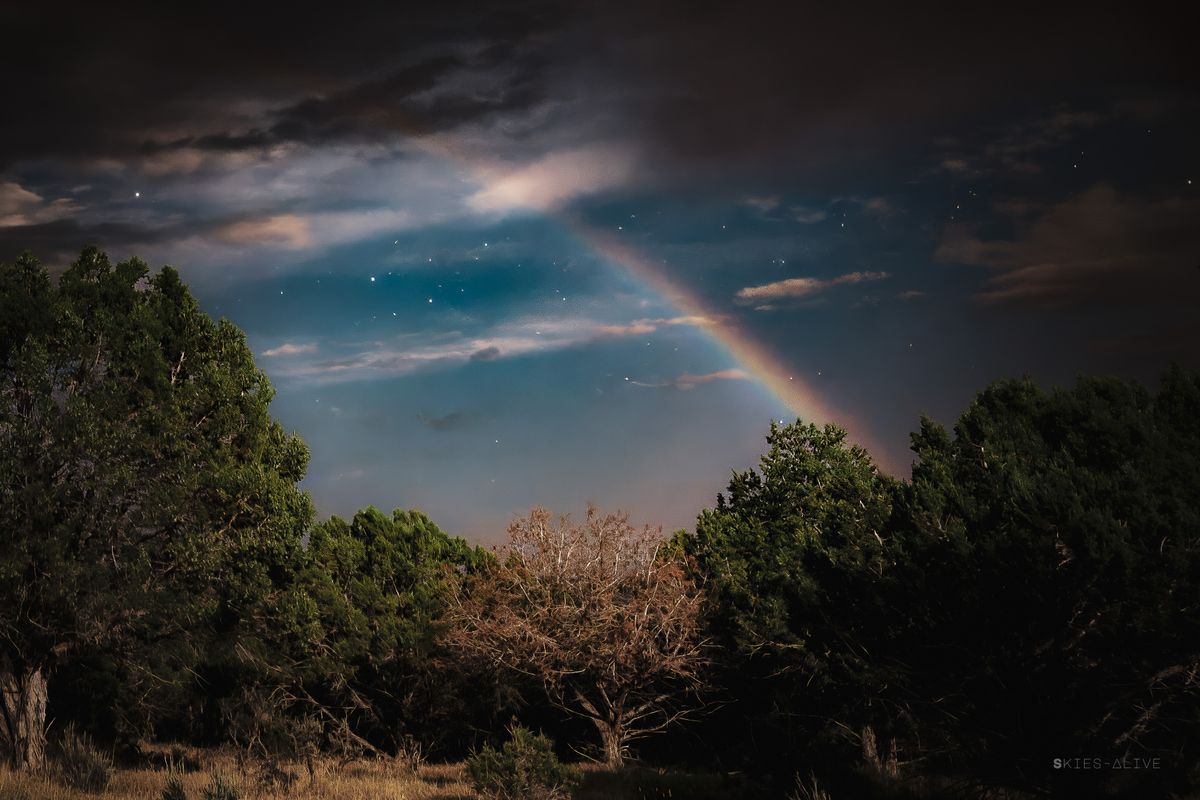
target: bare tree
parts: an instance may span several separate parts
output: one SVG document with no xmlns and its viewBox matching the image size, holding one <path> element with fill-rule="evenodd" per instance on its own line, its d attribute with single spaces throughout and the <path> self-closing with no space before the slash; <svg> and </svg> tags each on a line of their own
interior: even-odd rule
<svg viewBox="0 0 1200 800">
<path fill-rule="evenodd" d="M 600 734 L 605 762 L 613 768 L 620 767 L 631 741 L 666 728 L 696 707 L 706 661 L 700 621 L 702 595 L 678 554 L 668 553 L 660 529 L 634 529 L 624 513 L 602 515 L 592 506 L 581 524 L 538 507 L 509 525 L 507 545 L 498 552 L 500 564 L 460 592 L 446 642 L 457 651 L 541 680 L 553 705 L 592 721 Z"/>
</svg>

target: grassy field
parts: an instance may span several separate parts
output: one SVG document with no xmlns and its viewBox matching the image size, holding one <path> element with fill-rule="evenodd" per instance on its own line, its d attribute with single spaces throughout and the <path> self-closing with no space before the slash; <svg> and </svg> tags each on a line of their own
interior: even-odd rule
<svg viewBox="0 0 1200 800">
<path fill-rule="evenodd" d="M 302 765 L 292 765 L 287 770 L 296 777 L 290 788 L 264 786 L 254 769 L 240 771 L 232 754 L 212 751 L 190 751 L 193 769 L 184 773 L 184 784 L 190 800 L 203 800 L 202 790 L 215 770 L 222 772 L 236 780 L 244 800 L 473 800 L 480 796 L 472 789 L 464 764 L 424 764 L 414 771 L 379 761 L 365 761 L 342 765 L 330 760 L 318 763 L 311 778 Z M 584 764 L 584 782 L 573 794 L 574 800 L 652 800 L 672 798 L 734 798 L 745 796 L 736 783 L 716 775 L 698 775 L 634 767 L 615 775 L 596 765 Z M 117 768 L 108 789 L 101 794 L 82 792 L 65 786 L 51 771 L 45 775 L 31 776 L 18 774 L 0 765 L 0 800 L 159 800 L 167 779 L 165 768 Z"/>
<path fill-rule="evenodd" d="M 318 765 L 314 781 L 301 769 L 292 769 L 299 776 L 290 788 L 262 786 L 253 773 L 239 772 L 232 758 L 210 758 L 205 768 L 183 774 L 188 798 L 203 798 L 202 791 L 214 770 L 219 769 L 234 779 L 242 790 L 243 797 L 265 800 L 426 800 L 457 800 L 475 797 L 461 764 L 423 766 L 415 773 L 393 769 L 379 763 L 353 764 L 341 767 L 330 762 Z M 51 775 L 44 776 L 23 776 L 0 768 L 0 800 L 158 800 L 166 782 L 166 770 L 149 768 L 122 768 L 116 770 L 109 788 L 101 795 L 82 792 L 64 786 Z"/>
</svg>

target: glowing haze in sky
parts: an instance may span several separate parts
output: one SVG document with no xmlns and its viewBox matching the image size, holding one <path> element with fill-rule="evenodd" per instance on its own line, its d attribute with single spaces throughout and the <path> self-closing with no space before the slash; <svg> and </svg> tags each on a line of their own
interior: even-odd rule
<svg viewBox="0 0 1200 800">
<path fill-rule="evenodd" d="M 590 501 L 669 528 L 688 527 L 737 469 L 754 464 L 771 420 L 837 421 L 895 475 L 908 472 L 907 435 L 923 412 L 948 422 L 988 380 L 1023 374 L 1056 384 L 1088 371 L 1153 380 L 1172 359 L 1196 367 L 1200 338 L 1200 210 L 1194 51 L 1178 21 L 1151 11 L 1026 12 L 889 5 L 846 13 L 795 3 L 441 3 L 380 11 L 345 3 L 311 15 L 214 6 L 173 13 L 165 4 L 119 13 L 100 7 L 1 10 L 5 123 L 0 130 L 0 259 L 29 247 L 57 270 L 85 243 L 179 268 L 209 313 L 236 321 L 278 390 L 273 412 L 312 447 L 308 487 L 322 513 L 349 514 L 361 506 L 420 507 L 450 531 L 494 541 L 512 514 L 535 504 L 577 513 Z"/>
</svg>

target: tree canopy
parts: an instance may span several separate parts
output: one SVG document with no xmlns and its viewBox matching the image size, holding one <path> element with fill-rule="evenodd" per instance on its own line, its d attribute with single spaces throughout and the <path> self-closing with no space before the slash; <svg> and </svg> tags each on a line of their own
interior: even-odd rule
<svg viewBox="0 0 1200 800">
<path fill-rule="evenodd" d="M 10 760 L 35 767 L 41 760 L 47 676 L 79 650 L 124 640 L 161 641 L 182 631 L 213 608 L 219 585 L 231 606 L 253 595 L 279 562 L 297 550 L 312 513 L 311 501 L 295 486 L 305 472 L 309 454 L 303 442 L 283 430 L 267 413 L 274 392 L 235 325 L 205 316 L 173 268 L 153 274 L 137 258 L 114 264 L 96 248 L 87 248 L 56 282 L 29 254 L 0 267 L 0 358 L 0 528 L 6 532 L 0 550 L 0 669 L 4 703 L 0 739 Z"/>
<path fill-rule="evenodd" d="M 677 537 L 707 583 L 709 629 L 724 646 L 722 681 L 734 711 L 721 718 L 713 737 L 760 768 L 796 762 L 787 752 L 805 751 L 811 763 L 825 753 L 843 763 L 856 751 L 872 772 L 898 778 L 916 769 L 988 790 L 1160 792 L 1195 785 L 1200 758 L 1200 458 L 1200 375 L 1172 368 L 1156 394 L 1128 380 L 1084 377 L 1073 388 L 1044 390 L 1028 379 L 995 382 L 980 393 L 949 430 L 926 418 L 913 436 L 914 464 L 911 482 L 888 479 L 836 427 L 772 426 L 760 470 L 736 474 L 714 508 L 700 514 L 695 534 Z M 1133 774 L 1053 772 L 1052 760 L 1082 753 L 1120 762 L 1160 757 L 1164 769 Z"/>
<path fill-rule="evenodd" d="M 906 518 L 922 544 L 911 587 L 915 603 L 926 614 L 909 650 L 917 695 L 925 699 L 926 733 L 944 736 L 946 762 L 971 773 L 1044 774 L 1047 757 L 1080 750 L 1119 758 L 1162 758 L 1174 780 L 1200 757 L 1200 495 L 1200 374 L 1170 369 L 1156 394 L 1128 380 L 1084 378 L 1072 388 L 1044 391 L 1029 380 L 1000 381 L 980 393 L 949 432 L 927 419 L 912 439 L 918 459 L 906 497 Z"/>
<path fill-rule="evenodd" d="M 569 736 L 594 728 L 609 766 L 620 766 L 632 740 L 668 729 L 708 696 L 719 700 L 690 738 L 676 738 L 673 752 L 775 777 L 790 786 L 798 769 L 844 766 L 835 794 L 865 796 L 884 785 L 984 793 L 1179 795 L 1200 784 L 1200 376 L 1174 367 L 1155 391 L 1115 378 L 1082 378 L 1072 388 L 1043 389 L 1029 379 L 997 381 L 980 392 L 949 428 L 925 418 L 914 435 L 912 479 L 890 478 L 835 425 L 772 424 L 758 468 L 736 472 L 691 533 L 633 528 L 625 514 L 590 511 L 578 522 L 538 508 L 511 522 L 507 544 L 493 555 L 447 534 L 420 511 L 364 511 L 314 524 L 311 499 L 297 487 L 309 462 L 306 446 L 269 416 L 272 388 L 234 324 L 209 319 L 171 267 L 153 273 L 137 258 L 117 263 L 90 247 L 57 279 L 29 254 L 0 267 L 0 758 L 25 770 L 45 761 L 48 708 L 75 723 L 126 731 L 240 745 L 263 756 L 386 753 L 431 747 L 459 756 L 497 729 L 501 710 L 546 722 Z M 1054 771 L 1053 759 L 1161 759 L 1158 771 Z"/>
<path fill-rule="evenodd" d="M 455 650 L 538 680 L 553 704 L 592 723 L 600 735 L 605 763 L 620 767 L 630 742 L 665 728 L 685 713 L 689 696 L 702 685 L 706 655 L 698 621 L 702 592 L 688 576 L 681 558 L 665 546 L 660 531 L 633 528 L 625 514 L 602 514 L 593 507 L 579 524 L 566 517 L 555 519 L 546 509 L 538 508 L 510 523 L 508 543 L 499 554 L 499 563 L 466 586 L 454 609 L 448 643 Z"/>
<path fill-rule="evenodd" d="M 881 716 L 872 708 L 885 700 L 897 667 L 879 656 L 888 637 L 889 591 L 903 547 L 890 522 L 898 483 L 881 472 L 864 449 L 848 444 L 844 429 L 798 422 L 789 426 L 772 423 L 759 469 L 735 473 L 714 508 L 700 513 L 694 534 L 678 537 L 703 577 L 709 597 L 708 619 L 715 638 L 724 645 L 724 664 L 738 694 L 736 714 L 746 722 L 739 735 L 754 742 L 753 748 L 785 760 L 796 747 L 812 746 L 818 737 L 856 734 Z"/>
</svg>

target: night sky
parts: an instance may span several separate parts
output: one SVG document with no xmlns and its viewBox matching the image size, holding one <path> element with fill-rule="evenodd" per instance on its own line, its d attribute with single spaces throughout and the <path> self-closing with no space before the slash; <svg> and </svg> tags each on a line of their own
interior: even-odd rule
<svg viewBox="0 0 1200 800">
<path fill-rule="evenodd" d="M 688 527 L 730 475 L 755 463 L 771 420 L 838 421 L 893 474 L 908 475 L 908 435 L 922 413 L 950 422 L 982 385 L 1025 373 L 1046 384 L 1067 383 L 1080 373 L 1118 374 L 1152 382 L 1171 361 L 1200 367 L 1200 100 L 1194 28 L 1161 9 L 1126 3 L 1124 12 L 955 6 L 728 3 L 437 3 L 377 10 L 342 1 L 317 12 L 253 10 L 248 2 L 188 9 L 6 4 L 0 13 L 3 121 L 0 125 L 0 259 L 30 248 L 57 271 L 86 243 L 179 268 L 208 312 L 237 322 L 278 391 L 273 413 L 313 450 L 306 486 L 324 515 L 366 506 L 423 508 L 448 531 L 495 542 L 511 515 L 536 503 L 577 514 L 590 501 L 669 528 Z"/>
</svg>

